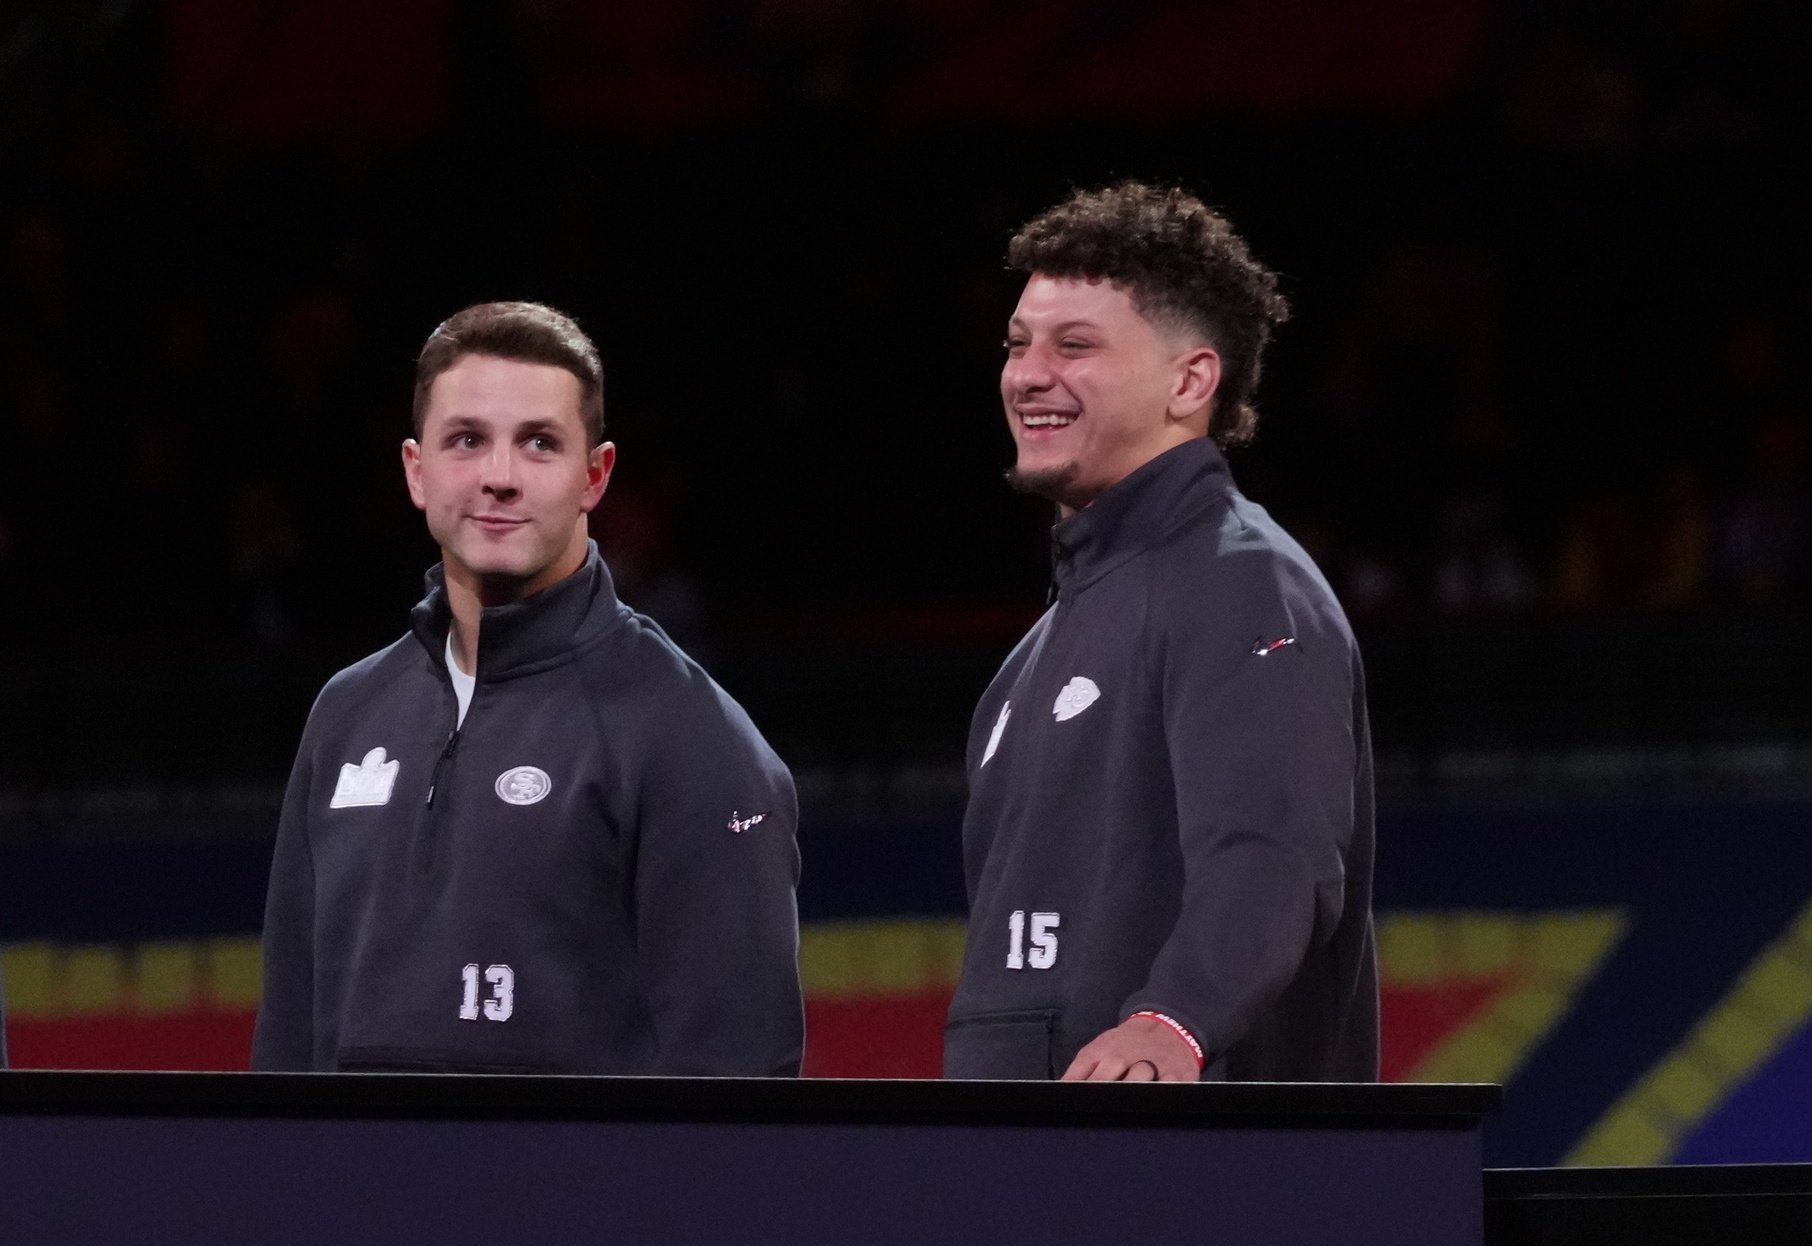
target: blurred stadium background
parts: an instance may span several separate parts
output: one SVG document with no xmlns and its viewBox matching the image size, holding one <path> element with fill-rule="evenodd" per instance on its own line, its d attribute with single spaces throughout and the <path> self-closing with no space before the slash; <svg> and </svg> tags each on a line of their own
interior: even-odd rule
<svg viewBox="0 0 1812 1246">
<path fill-rule="evenodd" d="M 166 0 L 15 0 L 0 24 L 0 955 L 17 1066 L 243 1068 L 257 993 L 257 932 L 277 799 L 309 701 L 329 673 L 398 635 L 433 551 L 397 477 L 414 350 L 446 313 L 481 298 L 539 298 L 576 314 L 604 350 L 620 469 L 595 525 L 626 599 L 665 623 L 747 707 L 800 777 L 811 1073 L 936 1076 L 942 1007 L 961 951 L 960 752 L 974 696 L 1043 600 L 1046 513 L 999 482 L 1009 451 L 994 396 L 1000 331 L 1017 289 L 999 260 L 1013 226 L 1072 186 L 1128 175 L 1182 180 L 1227 209 L 1294 298 L 1261 394 L 1261 440 L 1234 460 L 1240 481 L 1316 553 L 1357 623 L 1370 667 L 1381 789 L 1379 894 L 1388 1078 L 1506 1081 L 1508 1105 L 1486 1132 L 1490 1164 L 1812 1159 L 1812 418 L 1809 206 L 1790 174 L 1812 116 L 1808 9 L 1768 0 L 1669 0 L 1632 15 L 1539 0 L 1116 0 L 485 0 Z"/>
</svg>

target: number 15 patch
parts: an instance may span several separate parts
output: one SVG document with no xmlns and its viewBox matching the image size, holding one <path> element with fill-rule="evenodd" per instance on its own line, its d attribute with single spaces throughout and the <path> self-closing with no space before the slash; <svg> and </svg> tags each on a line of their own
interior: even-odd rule
<svg viewBox="0 0 1812 1246">
<path fill-rule="evenodd" d="M 1009 947 L 1006 962 L 1007 969 L 1017 970 L 1028 968 L 1043 970 L 1054 967 L 1058 951 L 1058 931 L 1061 919 L 1057 912 L 1034 912 L 1030 914 L 1030 949 L 1027 948 L 1027 913 L 1023 910 L 1014 910 L 1009 917 Z"/>
</svg>

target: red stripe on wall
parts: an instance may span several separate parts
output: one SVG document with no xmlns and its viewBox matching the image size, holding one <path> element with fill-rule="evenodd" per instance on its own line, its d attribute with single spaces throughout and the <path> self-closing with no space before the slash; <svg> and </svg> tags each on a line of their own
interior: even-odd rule
<svg viewBox="0 0 1812 1246">
<path fill-rule="evenodd" d="M 1382 1039 L 1380 1078 L 1384 1081 L 1406 1080 L 1437 1046 L 1473 1022 L 1484 1010 L 1515 984 L 1507 975 L 1500 974 L 1482 978 L 1456 978 L 1448 981 L 1416 986 L 1387 984 L 1381 989 Z"/>
<path fill-rule="evenodd" d="M 803 1075 L 819 1077 L 934 1078 L 941 1077 L 943 1028 L 950 997 L 948 988 L 907 994 L 833 998 L 807 997 L 807 1043 Z"/>
<path fill-rule="evenodd" d="M 13 1067 L 47 1069 L 242 1070 L 248 1067 L 255 1010 L 207 1011 L 156 1017 L 116 1015 L 46 1020 L 8 1019 L 8 1040 Z M 949 993 L 947 989 L 893 995 L 808 997 L 805 1076 L 828 1077 L 936 1078 L 941 1075 L 942 1036 Z M 1420 988 L 1387 987 L 1384 993 L 1383 1079 L 1396 1080 L 1406 1076 L 1433 1047 L 1467 1024 L 1505 989 L 1505 982 L 1497 978 L 1449 981 Z"/>
<path fill-rule="evenodd" d="M 160 1017 L 108 1016 L 46 1020 L 8 1018 L 7 1031 L 10 1062 L 14 1068 L 235 1071 L 248 1069 L 255 1010 L 227 1012 L 193 1012 Z"/>
</svg>

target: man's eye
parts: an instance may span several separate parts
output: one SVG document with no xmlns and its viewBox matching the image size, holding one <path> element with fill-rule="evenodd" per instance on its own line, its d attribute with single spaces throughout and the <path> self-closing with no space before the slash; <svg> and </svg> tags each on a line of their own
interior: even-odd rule
<svg viewBox="0 0 1812 1246">
<path fill-rule="evenodd" d="M 1064 339 L 1060 344 L 1063 349 L 1068 350 L 1081 350 L 1089 348 L 1090 343 L 1076 339 Z"/>
<path fill-rule="evenodd" d="M 558 450 L 558 444 L 555 439 L 545 436 L 535 436 L 530 439 L 530 446 L 537 451 L 546 452 L 552 452 Z"/>
<path fill-rule="evenodd" d="M 1026 343 L 1023 339 L 1011 338 L 1007 338 L 1002 344 L 1004 348 L 1010 353 L 1017 353 L 1022 352 L 1026 347 Z"/>
</svg>

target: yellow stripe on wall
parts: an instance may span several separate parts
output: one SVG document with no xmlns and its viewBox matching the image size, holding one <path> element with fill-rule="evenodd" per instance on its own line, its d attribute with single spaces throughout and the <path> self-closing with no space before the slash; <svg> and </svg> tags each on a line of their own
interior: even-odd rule
<svg viewBox="0 0 1812 1246">
<path fill-rule="evenodd" d="M 235 1010 L 257 1007 L 261 970 L 260 947 L 256 937 L 214 940 L 160 941 L 136 945 L 23 943 L 0 946 L 0 971 L 4 974 L 8 1015 L 22 1020 L 123 1014 L 170 1015 L 208 1008 Z M 854 998 L 952 989 L 960 971 L 965 923 L 951 918 L 813 924 L 801 933 L 801 969 L 807 993 L 820 997 Z"/>
<path fill-rule="evenodd" d="M 953 988 L 960 972 L 966 923 L 959 919 L 906 919 L 814 924 L 801 929 L 801 972 L 806 995 L 827 998 L 855 998 L 877 995 L 908 994 Z"/>
<path fill-rule="evenodd" d="M 1409 1081 L 1508 1083 L 1567 1012 L 1575 996 L 1619 940 L 1627 925 L 1625 916 L 1616 909 L 1533 913 L 1464 912 L 1381 914 L 1377 924 L 1381 976 L 1386 986 L 1437 987 L 1444 982 L 1502 976 L 1509 979 L 1502 993 L 1476 1018 L 1431 1050 L 1409 1074 Z"/>
<path fill-rule="evenodd" d="M 1576 1144 L 1562 1162 L 1587 1166 L 1667 1163 L 1704 1118 L 1717 1109 L 1812 1017 L 1812 904 L 1807 905 L 1779 938 L 1759 955 L 1728 994 L 1698 1023 L 1681 1044 L 1637 1082 Z"/>
<path fill-rule="evenodd" d="M 202 1010 L 242 1010 L 257 1007 L 261 964 L 259 940 L 242 938 L 152 942 L 135 945 L 96 944 L 62 945 L 43 941 L 0 946 L 0 973 L 4 974 L 8 1016 L 22 1021 L 126 1014 L 158 1017 Z"/>
</svg>

